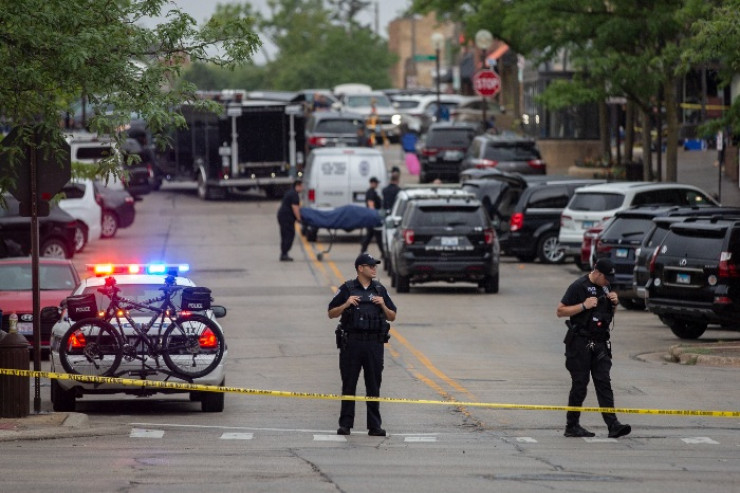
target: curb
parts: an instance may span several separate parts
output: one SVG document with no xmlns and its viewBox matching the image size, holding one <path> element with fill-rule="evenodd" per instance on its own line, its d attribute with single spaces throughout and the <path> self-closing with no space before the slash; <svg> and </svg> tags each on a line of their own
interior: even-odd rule
<svg viewBox="0 0 740 493">
<path fill-rule="evenodd" d="M 668 354 L 665 355 L 664 359 L 669 362 L 678 363 L 684 365 L 696 365 L 720 367 L 740 368 L 740 345 L 736 344 L 730 344 L 717 343 L 715 344 L 703 344 L 699 346 L 683 345 L 674 345 L 669 347 Z M 711 354 L 713 350 L 719 353 L 736 352 L 739 356 L 731 356 Z"/>
<path fill-rule="evenodd" d="M 104 436 L 127 435 L 130 431 L 130 427 L 124 425 L 89 427 L 88 415 L 81 413 L 68 413 L 63 419 L 58 415 L 63 413 L 51 413 L 45 416 L 52 421 L 59 421 L 61 424 L 47 424 L 34 422 L 37 417 L 43 415 L 34 415 L 9 421 L 22 429 L 12 429 L 0 430 L 0 442 L 24 440 L 34 440 L 64 438 Z"/>
</svg>

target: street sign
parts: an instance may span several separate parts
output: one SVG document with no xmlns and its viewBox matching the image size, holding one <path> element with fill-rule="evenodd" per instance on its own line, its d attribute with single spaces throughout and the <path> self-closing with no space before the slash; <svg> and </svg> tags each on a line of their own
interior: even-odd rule
<svg viewBox="0 0 740 493">
<path fill-rule="evenodd" d="M 501 90 L 501 81 L 497 73 L 491 70 L 482 70 L 477 72 L 473 77 L 473 86 L 476 93 L 481 96 L 486 97 L 490 97 L 495 95 Z"/>
<path fill-rule="evenodd" d="M 427 61 L 435 61 L 436 59 L 436 55 L 434 54 L 417 54 L 413 56 L 414 61 L 418 62 Z"/>
<path fill-rule="evenodd" d="M 22 216 L 30 216 L 32 196 L 35 192 L 37 212 L 38 216 L 48 216 L 49 212 L 48 202 L 56 195 L 71 178 L 71 156 L 69 144 L 60 136 L 58 141 L 52 145 L 50 135 L 44 133 L 37 127 L 15 127 L 3 140 L 0 146 L 0 174 L 16 177 L 15 184 L 8 191 L 21 203 L 20 210 Z M 21 149 L 22 156 L 12 167 L 9 150 L 13 146 Z M 24 132 L 30 132 L 30 144 L 24 143 Z M 50 148 L 60 149 L 60 152 L 52 152 Z M 36 178 L 32 184 L 32 176 Z"/>
</svg>

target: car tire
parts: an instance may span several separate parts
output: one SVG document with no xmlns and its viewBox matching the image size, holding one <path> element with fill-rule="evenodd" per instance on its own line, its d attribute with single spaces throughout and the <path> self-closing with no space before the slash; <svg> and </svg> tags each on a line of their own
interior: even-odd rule
<svg viewBox="0 0 740 493">
<path fill-rule="evenodd" d="M 111 238 L 115 236 L 119 227 L 119 220 L 117 215 L 113 211 L 107 210 L 103 212 L 101 223 L 101 238 Z"/>
<path fill-rule="evenodd" d="M 689 322 L 681 320 L 673 320 L 669 326 L 674 335 L 682 339 L 688 339 L 692 340 L 697 339 L 706 331 L 707 325 L 706 323 L 698 322 Z"/>
<path fill-rule="evenodd" d="M 75 243 L 74 247 L 75 249 L 75 254 L 83 251 L 88 241 L 88 229 L 86 225 L 80 221 L 77 221 L 77 224 L 75 228 L 75 235 L 74 239 Z"/>
<path fill-rule="evenodd" d="M 483 282 L 483 286 L 484 292 L 490 294 L 494 294 L 499 292 L 499 275 L 497 272 L 495 275 L 486 277 L 486 278 Z"/>
<path fill-rule="evenodd" d="M 57 238 L 51 238 L 44 241 L 39 250 L 39 255 L 44 257 L 59 258 L 72 258 L 72 253 L 66 244 L 61 240 Z"/>
<path fill-rule="evenodd" d="M 628 310 L 641 311 L 645 310 L 646 306 L 644 300 L 632 298 L 619 298 L 619 302 L 624 308 Z"/>
<path fill-rule="evenodd" d="M 564 251 L 560 246 L 558 239 L 558 234 L 553 232 L 543 234 L 538 242 L 537 251 L 538 257 L 543 264 L 559 264 L 563 262 L 566 256 Z"/>
<path fill-rule="evenodd" d="M 61 387 L 56 379 L 51 379 L 51 398 L 53 405 L 53 410 L 56 412 L 74 412 L 76 408 L 76 392 L 73 390 L 66 390 Z"/>
<path fill-rule="evenodd" d="M 225 393 L 221 392 L 197 392 L 200 394 L 198 399 L 201 403 L 201 411 L 209 413 L 223 412 L 225 400 Z M 225 384 L 225 380 L 221 382 L 219 386 L 223 386 Z"/>
<path fill-rule="evenodd" d="M 395 282 L 395 287 L 398 293 L 408 293 L 410 290 L 410 283 L 409 276 L 403 276 L 399 274 L 394 274 Z"/>
</svg>

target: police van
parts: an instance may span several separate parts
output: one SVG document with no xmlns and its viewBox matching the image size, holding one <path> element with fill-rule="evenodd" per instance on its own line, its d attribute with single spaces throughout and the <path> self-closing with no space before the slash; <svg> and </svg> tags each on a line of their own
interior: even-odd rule
<svg viewBox="0 0 740 493">
<path fill-rule="evenodd" d="M 328 210 L 347 205 L 358 205 L 365 206 L 365 193 L 370 186 L 369 181 L 371 177 L 376 177 L 379 181 L 378 194 L 388 182 L 388 174 L 385 161 L 382 152 L 374 148 L 354 147 L 316 148 L 310 155 L 303 176 L 304 185 L 301 200 L 301 206 L 321 210 Z"/>
</svg>

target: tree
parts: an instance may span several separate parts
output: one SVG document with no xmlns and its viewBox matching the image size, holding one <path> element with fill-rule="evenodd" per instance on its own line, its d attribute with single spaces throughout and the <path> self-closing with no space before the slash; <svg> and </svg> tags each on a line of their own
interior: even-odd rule
<svg viewBox="0 0 740 493">
<path fill-rule="evenodd" d="M 165 11 L 166 20 L 150 29 L 141 26 L 140 21 L 147 16 L 159 16 L 170 3 L 166 0 L 70 0 L 63 2 L 50 2 L 46 0 L 0 0 L 0 114 L 15 126 L 36 125 L 56 136 L 61 134 L 60 119 L 81 98 L 89 102 L 92 115 L 87 125 L 92 132 L 115 135 L 117 129 L 130 122 L 132 114 L 144 119 L 155 133 L 170 124 L 183 125 L 185 120 L 172 108 L 185 101 L 192 99 L 195 87 L 188 83 L 176 84 L 184 65 L 190 61 L 202 61 L 225 67 L 249 60 L 261 42 L 253 31 L 254 20 L 237 9 L 222 7 L 200 28 L 190 16 L 176 9 Z M 100 173 L 114 172 L 115 162 L 104 163 Z M 1 176 L 0 190 L 7 188 L 9 176 Z"/>
</svg>

